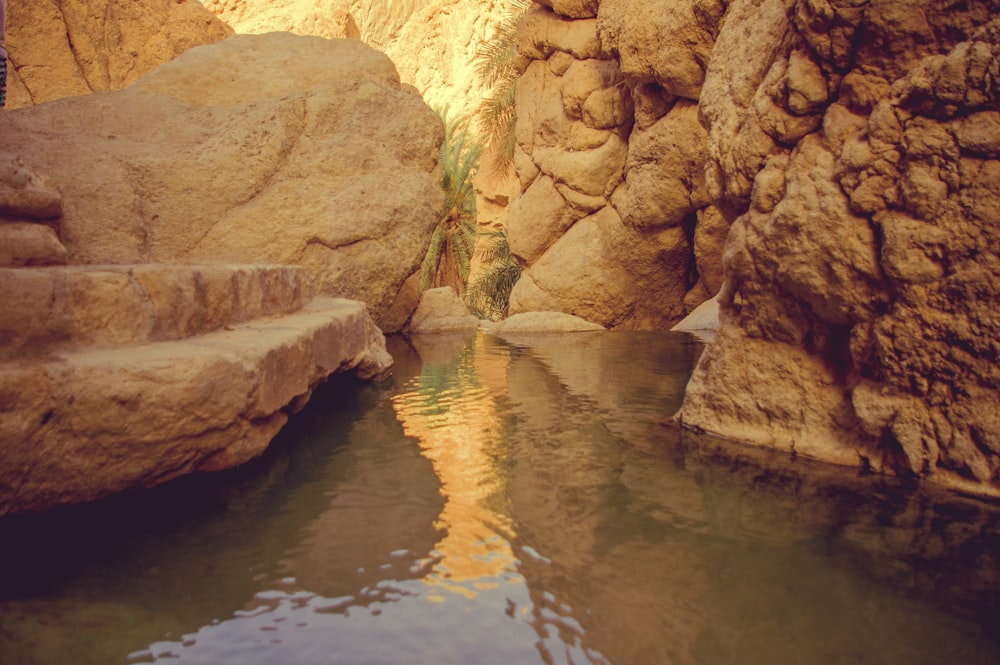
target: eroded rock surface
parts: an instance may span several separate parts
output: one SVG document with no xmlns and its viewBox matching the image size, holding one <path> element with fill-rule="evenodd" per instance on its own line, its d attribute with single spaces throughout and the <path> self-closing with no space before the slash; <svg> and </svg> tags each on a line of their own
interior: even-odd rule
<svg viewBox="0 0 1000 665">
<path fill-rule="evenodd" d="M 48 0 L 44 2 L 12 2 L 8 8 L 6 42 L 9 55 L 7 109 L 15 109 L 66 97 L 87 94 L 91 92 L 121 89 L 155 68 L 194 46 L 218 42 L 232 34 L 232 29 L 194 0 L 92 0 L 85 2 L 66 0 Z"/>
<path fill-rule="evenodd" d="M 440 191 L 434 174 L 436 152 L 444 131 L 437 116 L 416 94 L 404 90 L 389 59 L 357 40 L 331 40 L 274 33 L 260 36 L 235 36 L 218 44 L 193 49 L 122 91 L 70 98 L 0 116 L 0 151 L 16 153 L 32 169 L 45 173 L 64 200 L 60 234 L 71 263 L 261 262 L 302 265 L 311 273 L 318 294 L 366 301 L 375 317 L 383 315 L 405 279 L 416 270 L 440 209 Z"/>
<path fill-rule="evenodd" d="M 538 5 L 522 22 L 519 45 L 523 72 L 518 84 L 517 171 L 523 192 L 511 205 L 509 245 L 527 267 L 511 298 L 511 312 L 556 309 L 620 328 L 665 328 L 718 292 L 720 328 L 694 375 L 679 418 L 692 427 L 824 459 L 907 475 L 923 475 L 979 493 L 1000 494 L 1000 411 L 997 302 L 1000 201 L 997 1 L 983 0 L 959 6 L 932 0 L 880 0 L 851 4 L 791 0 L 550 2 Z"/>
<path fill-rule="evenodd" d="M 721 434 L 839 462 L 932 479 L 978 493 L 1000 495 L 1000 374 L 997 369 L 1000 320 L 995 316 L 1000 296 L 1000 204 L 1000 96 L 1000 26 L 997 2 L 976 2 L 962 9 L 931 1 L 904 6 L 885 0 L 847 9 L 803 2 L 737 2 L 730 4 L 712 55 L 699 105 L 709 125 L 709 188 L 716 204 L 739 212 L 725 247 L 725 286 L 720 297 L 722 327 L 696 370 L 679 417 L 685 424 Z M 771 36 L 754 49 L 736 29 L 752 18 Z"/>
<path fill-rule="evenodd" d="M 277 30 L 331 38 L 342 37 L 357 38 L 387 54 L 396 65 L 403 81 L 417 88 L 431 106 L 450 106 L 453 111 L 471 111 L 478 103 L 481 93 L 474 60 L 482 42 L 491 39 L 506 5 L 500 0 L 469 2 L 462 0 L 260 0 L 204 0 L 204 6 L 241 34 L 258 34 Z"/>
<path fill-rule="evenodd" d="M 717 214 L 709 219 L 722 222 L 699 236 L 695 231 L 699 218 L 707 216 L 711 200 L 703 173 L 708 136 L 699 119 L 698 99 L 716 20 L 670 2 L 608 3 L 550 2 L 529 12 L 520 27 L 518 51 L 525 60 L 517 88 L 517 171 L 523 191 L 511 205 L 508 229 L 511 249 L 527 267 L 511 296 L 511 313 L 544 310 L 562 311 L 618 329 L 667 329 L 720 287 L 721 243 L 717 238 L 728 231 L 728 220 Z"/>
</svg>

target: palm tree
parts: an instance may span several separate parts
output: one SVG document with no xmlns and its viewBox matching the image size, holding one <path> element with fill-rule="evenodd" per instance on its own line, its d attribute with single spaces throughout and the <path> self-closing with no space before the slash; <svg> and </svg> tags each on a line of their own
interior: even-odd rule
<svg viewBox="0 0 1000 665">
<path fill-rule="evenodd" d="M 473 283 L 469 285 L 466 295 L 466 303 L 476 316 L 496 321 L 503 318 L 507 312 L 510 294 L 521 273 L 521 268 L 510 252 L 505 230 L 498 230 L 479 234 L 482 262 L 487 267 Z"/>
<path fill-rule="evenodd" d="M 515 144 L 515 90 L 518 73 L 514 65 L 514 58 L 517 52 L 516 43 L 517 28 L 521 18 L 532 5 L 532 0 L 510 0 L 510 5 L 493 39 L 482 44 L 476 56 L 476 70 L 482 87 L 490 91 L 479 106 L 480 141 L 492 149 L 492 168 L 499 175 L 507 175 L 512 167 Z"/>
<path fill-rule="evenodd" d="M 445 138 L 438 153 L 442 176 L 441 186 L 445 194 L 445 202 L 441 218 L 432 235 L 431 242 L 421 267 L 421 289 L 451 285 L 459 295 L 463 295 L 468 278 L 476 231 L 476 200 L 472 180 L 478 168 L 483 147 L 471 137 L 468 120 L 462 117 L 449 118 L 447 108 L 437 110 L 445 125 Z"/>
</svg>

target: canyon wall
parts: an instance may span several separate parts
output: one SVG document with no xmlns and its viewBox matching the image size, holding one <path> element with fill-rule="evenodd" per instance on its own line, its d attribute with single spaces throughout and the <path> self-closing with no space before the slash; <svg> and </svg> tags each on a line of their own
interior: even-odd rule
<svg viewBox="0 0 1000 665">
<path fill-rule="evenodd" d="M 217 42 L 232 34 L 232 29 L 211 14 L 197 0 L 89 0 L 38 0 L 31 2 L 9 2 L 7 18 L 6 43 L 9 56 L 7 109 L 16 109 L 57 99 L 100 91 L 121 89 L 155 68 L 194 46 Z"/>
<path fill-rule="evenodd" d="M 511 312 L 558 310 L 618 329 L 667 329 L 721 287 L 721 246 L 729 227 L 727 218 L 712 205 L 703 171 L 708 137 L 700 121 L 698 103 L 714 31 L 721 11 L 699 14 L 668 0 L 638 4 L 610 1 L 555 3 L 535 6 L 523 19 L 519 32 L 520 77 L 517 86 L 516 166 L 522 192 L 510 207 L 508 227 L 511 249 L 527 267 L 511 296 Z"/>
<path fill-rule="evenodd" d="M 635 3 L 624 0 L 545 0 L 524 19 L 521 32 L 522 76 L 518 84 L 518 169 L 522 192 L 511 208 L 510 243 L 528 267 L 513 295 L 511 310 L 558 309 L 621 328 L 663 327 L 718 290 L 722 325 L 695 372 L 677 420 L 691 428 L 840 463 L 935 480 L 981 494 L 1000 494 L 1000 370 L 1000 320 L 996 316 L 1000 286 L 1000 3 L 990 0 L 962 3 L 939 0 L 872 0 L 858 3 L 794 0 L 751 0 Z"/>
<path fill-rule="evenodd" d="M 272 31 L 287 31 L 302 35 L 358 38 L 388 55 L 396 65 L 402 81 L 417 88 L 425 100 L 434 107 L 450 106 L 453 111 L 471 112 L 478 104 L 481 93 L 473 62 L 482 42 L 492 38 L 505 4 L 502 0 L 471 1 L 459 0 L 202 0 L 205 7 L 239 33 L 254 34 Z"/>
</svg>

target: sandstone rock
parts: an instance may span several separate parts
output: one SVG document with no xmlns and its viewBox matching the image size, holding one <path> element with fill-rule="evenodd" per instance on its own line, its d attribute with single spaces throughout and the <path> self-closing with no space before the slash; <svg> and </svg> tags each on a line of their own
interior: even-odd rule
<svg viewBox="0 0 1000 665">
<path fill-rule="evenodd" d="M 205 6 L 240 34 L 262 34 L 274 31 L 288 31 L 296 34 L 332 38 L 357 38 L 388 55 L 397 66 L 402 81 L 417 88 L 428 103 L 435 107 L 447 106 L 459 113 L 469 113 L 476 107 L 481 96 L 480 83 L 473 63 L 482 43 L 491 39 L 506 12 L 505 3 L 497 0 L 480 3 L 470 3 L 457 0 L 284 0 L 205 0 Z"/>
<path fill-rule="evenodd" d="M 190 265 L 145 265 L 17 269 L 0 269 L 0 342 L 0 361 L 47 354 L 57 348 L 92 349 L 182 339 L 260 317 L 271 317 L 296 312 L 312 299 L 312 287 L 304 270 L 288 266 Z"/>
<path fill-rule="evenodd" d="M 573 209 L 562 196 L 549 176 L 542 175 L 535 180 L 527 190 L 510 205 L 507 224 L 511 252 L 528 263 L 532 263 L 549 247 L 576 221 L 585 215 Z"/>
<path fill-rule="evenodd" d="M 683 319 L 671 328 L 671 331 L 696 333 L 713 332 L 719 327 L 719 308 L 718 295 L 703 302 Z"/>
<path fill-rule="evenodd" d="M 745 211 L 732 225 L 725 251 L 725 284 L 720 297 L 722 326 L 693 375 L 679 419 L 688 425 L 727 436 L 833 461 L 932 480 L 978 494 L 1000 496 L 1000 376 L 996 367 L 1000 266 L 996 245 L 1000 174 L 990 136 L 997 93 L 994 71 L 1000 55 L 1000 22 L 988 18 L 996 2 L 957 10 L 922 2 L 917 13 L 890 2 L 820 11 L 819 4 L 796 2 L 790 15 L 796 30 L 781 27 L 784 17 L 758 17 L 775 31 L 763 50 L 751 54 L 730 19 L 754 11 L 749 5 L 731 4 L 715 46 L 700 105 L 709 123 L 710 181 L 718 204 Z M 779 143 L 758 103 L 738 119 L 726 115 L 749 100 L 766 98 L 789 114 L 824 111 L 819 131 L 794 140 L 795 147 L 745 152 L 745 140 L 728 132 L 754 126 Z M 738 53 L 744 69 L 715 70 L 715 61 Z M 843 95 L 833 102 L 822 97 L 838 84 Z M 810 48 L 808 57 L 794 42 L 801 37 Z"/>
<path fill-rule="evenodd" d="M 603 331 L 604 327 L 598 324 L 587 321 L 579 317 L 559 312 L 526 312 L 510 316 L 492 327 L 491 332 L 501 336 L 521 334 L 584 332 Z"/>
<path fill-rule="evenodd" d="M 193 49 L 123 91 L 63 100 L 15 114 L 0 114 L 0 151 L 17 153 L 31 169 L 45 173 L 63 197 L 62 239 L 73 263 L 203 262 L 284 263 L 306 266 L 320 294 L 364 300 L 379 319 L 407 277 L 415 271 L 439 213 L 441 196 L 434 172 L 442 131 L 440 120 L 417 96 L 403 90 L 390 60 L 354 39 L 334 41 L 274 33 L 261 36 L 236 36 L 221 43 Z"/>
<path fill-rule="evenodd" d="M 26 167 L 22 160 L 11 154 L 0 153 L 0 217 L 18 220 L 50 220 L 62 216 L 62 204 L 61 197 L 43 177 Z"/>
<path fill-rule="evenodd" d="M 45 225 L 29 223 L 0 223 L 0 267 L 40 265 L 57 265 L 66 263 L 67 251 L 51 228 Z"/>
<path fill-rule="evenodd" d="M 559 52 L 566 53 L 579 60 L 602 57 L 603 53 L 596 20 L 569 20 L 545 8 L 537 7 L 527 13 L 520 23 L 517 35 L 517 49 L 521 55 L 536 60 L 545 60 L 554 53 Z"/>
<path fill-rule="evenodd" d="M 722 14 L 703 2 L 699 7 L 606 2 L 596 18 L 569 20 L 575 12 L 563 13 L 558 4 L 532 10 L 523 18 L 518 35 L 518 53 L 527 60 L 516 88 L 517 114 L 515 164 L 522 191 L 511 203 L 508 230 L 510 247 L 528 267 L 512 297 L 512 312 L 545 309 L 576 313 L 607 326 L 651 329 L 675 323 L 684 313 L 712 295 L 704 284 L 689 283 L 693 261 L 690 233 L 698 211 L 710 203 L 704 174 L 705 136 L 695 104 L 677 101 L 677 94 L 689 94 L 701 84 L 703 68 L 696 64 L 697 76 L 686 69 L 701 58 L 705 65 L 714 27 Z M 660 39 L 680 20 L 690 21 L 692 33 L 679 28 L 669 53 L 660 57 Z M 656 299 L 676 299 L 671 303 L 642 304 L 639 283 L 658 292 Z M 611 219 L 615 222 L 580 226 L 582 218 Z M 631 248 L 616 255 L 605 246 L 619 242 Z M 616 279 L 630 280 L 631 286 L 607 286 Z M 666 232 L 662 229 L 683 224 L 687 230 Z M 720 250 L 705 261 L 722 259 Z M 615 265 L 635 260 L 636 266 Z M 631 251 L 635 242 L 645 246 Z"/>
<path fill-rule="evenodd" d="M 591 18 L 597 16 L 599 2 L 596 0 L 539 0 L 539 4 L 549 7 L 555 12 L 563 16 L 574 18 Z"/>
<path fill-rule="evenodd" d="M 694 240 L 694 251 L 696 266 L 700 281 L 704 286 L 707 293 L 714 295 L 718 293 L 724 282 L 723 269 L 724 248 L 730 229 L 730 223 L 716 206 L 708 206 L 698 211 Z"/>
<path fill-rule="evenodd" d="M 534 263 L 523 272 L 511 295 L 510 310 L 511 315 L 533 311 L 557 311 L 575 315 L 608 328 L 637 329 L 662 329 L 678 321 L 683 315 L 683 294 L 686 290 L 690 250 L 683 228 L 673 227 L 656 233 L 644 234 L 623 225 L 617 213 L 609 206 L 577 222 Z M 647 298 L 648 293 L 658 293 L 658 298 Z"/>
<path fill-rule="evenodd" d="M 369 377 L 391 364 L 381 334 L 371 322 L 362 303 L 318 298 L 300 312 L 271 320 L 260 320 L 177 341 L 159 342 L 126 348 L 55 352 L 40 363 L 0 363 L 0 438 L 0 514 L 37 510 L 94 499 L 124 489 L 158 484 L 184 473 L 232 467 L 259 455 L 287 418 L 287 411 L 319 381 L 334 371 L 353 369 Z"/>
<path fill-rule="evenodd" d="M 417 306 L 406 328 L 406 332 L 414 334 L 441 333 L 460 333 L 474 331 L 478 329 L 480 325 L 479 319 L 470 313 L 467 307 L 451 287 L 442 287 L 424 291 Z"/>
<path fill-rule="evenodd" d="M 7 108 L 14 109 L 90 92 L 121 89 L 158 66 L 197 45 L 219 42 L 233 32 L 197 2 L 158 0 L 121 1 L 111 0 L 83 3 L 56 0 L 42 3 L 12 3 L 7 18 L 7 46 L 13 66 L 9 67 Z"/>
<path fill-rule="evenodd" d="M 664 117 L 647 129 L 634 129 L 629 138 L 626 171 L 627 188 L 624 195 L 615 201 L 615 205 L 625 224 L 641 228 L 655 228 L 680 224 L 689 215 L 710 203 L 704 180 L 705 133 L 698 120 L 696 104 L 680 100 Z"/>
<path fill-rule="evenodd" d="M 659 0 L 637 3 L 626 0 L 602 0 L 598 20 L 603 49 L 608 52 L 617 54 L 623 72 L 632 85 L 655 82 L 671 94 L 697 101 L 712 52 L 714 23 L 705 13 L 699 14 L 694 2 L 675 2 L 671 0 Z"/>
</svg>

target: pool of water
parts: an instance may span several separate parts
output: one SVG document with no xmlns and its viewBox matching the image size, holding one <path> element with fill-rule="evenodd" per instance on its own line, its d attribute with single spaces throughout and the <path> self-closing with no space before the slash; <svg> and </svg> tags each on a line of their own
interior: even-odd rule
<svg viewBox="0 0 1000 665">
<path fill-rule="evenodd" d="M 678 430 L 669 424 L 702 346 L 682 334 L 599 333 L 501 340 L 481 333 L 470 337 L 389 340 L 397 364 L 392 379 L 375 385 L 333 379 L 289 425 L 263 458 L 237 471 L 183 479 L 157 489 L 53 513 L 0 520 L 0 664 L 13 665 L 146 663 L 257 664 L 469 664 L 766 665 L 1000 663 L 1000 507 L 945 492 L 743 447 Z"/>
</svg>

